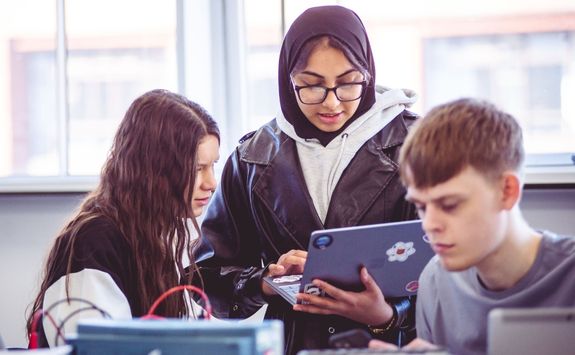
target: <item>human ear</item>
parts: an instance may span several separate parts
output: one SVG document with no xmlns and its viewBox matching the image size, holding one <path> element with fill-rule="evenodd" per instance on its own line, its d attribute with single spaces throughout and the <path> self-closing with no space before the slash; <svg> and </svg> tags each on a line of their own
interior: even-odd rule
<svg viewBox="0 0 575 355">
<path fill-rule="evenodd" d="M 509 210 L 513 208 L 517 204 L 519 200 L 521 195 L 521 191 L 522 187 L 520 178 L 516 173 L 512 172 L 504 172 L 502 176 L 502 198 L 503 208 Z"/>
</svg>

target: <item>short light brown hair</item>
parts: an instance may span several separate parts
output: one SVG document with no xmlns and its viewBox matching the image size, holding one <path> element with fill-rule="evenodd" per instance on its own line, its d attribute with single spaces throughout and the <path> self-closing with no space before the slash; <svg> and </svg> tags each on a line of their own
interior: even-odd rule
<svg viewBox="0 0 575 355">
<path fill-rule="evenodd" d="M 524 153 L 521 127 L 513 116 L 499 109 L 489 102 L 468 98 L 463 98 L 435 107 L 412 127 L 400 152 L 400 170 L 403 183 L 422 188 L 431 187 L 450 179 L 469 166 L 491 179 L 497 178 L 506 170 L 520 171 L 524 158 Z M 410 174 L 406 174 L 409 168 Z"/>
</svg>

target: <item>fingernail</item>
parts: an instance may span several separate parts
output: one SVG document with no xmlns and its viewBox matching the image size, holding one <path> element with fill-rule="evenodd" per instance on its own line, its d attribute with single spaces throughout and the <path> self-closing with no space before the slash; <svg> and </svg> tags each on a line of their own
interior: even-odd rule
<svg viewBox="0 0 575 355">
<path fill-rule="evenodd" d="M 368 277 L 368 273 L 366 268 L 362 268 L 362 275 L 365 279 L 366 278 Z"/>
</svg>

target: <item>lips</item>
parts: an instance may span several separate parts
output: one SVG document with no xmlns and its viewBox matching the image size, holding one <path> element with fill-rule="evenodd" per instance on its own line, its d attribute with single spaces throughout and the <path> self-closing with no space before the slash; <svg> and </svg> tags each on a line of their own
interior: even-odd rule
<svg viewBox="0 0 575 355">
<path fill-rule="evenodd" d="M 341 112 L 337 113 L 319 113 L 318 115 L 321 121 L 325 122 L 326 123 L 334 123 L 338 121 L 342 114 Z"/>
<path fill-rule="evenodd" d="M 207 205 L 210 199 L 210 197 L 206 197 L 204 198 L 198 198 L 194 199 L 195 201 L 196 202 L 201 206 Z"/>
<path fill-rule="evenodd" d="M 440 243 L 434 243 L 433 242 L 432 247 L 435 253 L 439 254 L 443 254 L 447 252 L 456 245 L 452 244 Z"/>
</svg>

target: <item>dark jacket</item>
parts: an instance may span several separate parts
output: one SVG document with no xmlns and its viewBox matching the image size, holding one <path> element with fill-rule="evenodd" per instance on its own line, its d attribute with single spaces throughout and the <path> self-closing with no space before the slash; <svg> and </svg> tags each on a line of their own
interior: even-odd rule
<svg viewBox="0 0 575 355">
<path fill-rule="evenodd" d="M 209 207 L 202 225 L 202 242 L 196 250 L 196 258 L 201 268 L 205 288 L 215 308 L 214 314 L 219 317 L 242 318 L 250 316 L 267 301 L 269 305 L 266 317 L 283 319 L 286 332 L 286 353 L 295 353 L 303 348 L 327 348 L 327 340 L 333 333 L 365 326 L 337 316 L 318 316 L 292 311 L 290 305 L 278 296 L 265 299 L 261 291 L 261 276 L 267 265 L 276 262 L 279 256 L 293 249 L 306 250 L 311 231 L 321 229 L 399 221 L 417 218 L 413 206 L 404 200 L 405 190 L 399 179 L 398 162 L 399 149 L 407 133 L 407 129 L 417 117 L 408 111 L 404 111 L 363 145 L 344 171 L 332 195 L 325 223 L 321 223 L 307 189 L 299 162 L 295 141 L 281 131 L 274 120 L 242 139 L 239 146 L 226 162 L 220 184 Z M 390 301 L 403 305 L 400 316 L 404 320 L 402 329 L 395 328 L 385 334 L 383 339 L 396 343 L 414 337 L 414 300 L 399 299 Z"/>
</svg>

